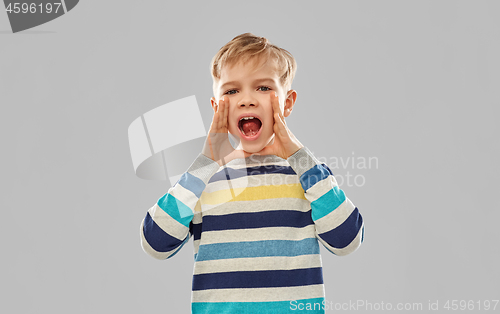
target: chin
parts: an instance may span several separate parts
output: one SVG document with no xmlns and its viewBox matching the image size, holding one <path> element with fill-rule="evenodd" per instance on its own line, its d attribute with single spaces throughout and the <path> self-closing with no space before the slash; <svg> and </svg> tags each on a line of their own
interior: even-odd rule
<svg viewBox="0 0 500 314">
<path fill-rule="evenodd" d="M 255 154 L 255 153 L 259 153 L 261 151 L 267 146 L 272 143 L 272 137 L 268 137 L 267 140 L 263 141 L 257 141 L 249 142 L 247 141 L 245 142 L 240 139 L 240 145 L 245 152 Z"/>
<path fill-rule="evenodd" d="M 243 150 L 248 153 L 254 154 L 259 152 L 265 147 L 250 145 L 254 147 L 249 147 L 247 146 L 248 147 L 243 146 Z"/>
</svg>

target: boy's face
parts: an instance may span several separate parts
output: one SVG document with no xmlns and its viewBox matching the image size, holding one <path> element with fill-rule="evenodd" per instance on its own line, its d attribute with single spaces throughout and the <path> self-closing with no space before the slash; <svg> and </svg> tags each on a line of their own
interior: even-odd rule
<svg viewBox="0 0 500 314">
<path fill-rule="evenodd" d="M 240 139 L 240 144 L 238 148 L 250 153 L 256 153 L 262 150 L 265 146 L 270 145 L 274 142 L 274 124 L 273 111 L 271 103 L 271 93 L 277 92 L 279 97 L 280 111 L 283 113 L 284 106 L 285 92 L 275 71 L 275 64 L 271 61 L 267 61 L 263 64 L 259 64 L 258 60 L 251 60 L 246 63 L 239 62 L 235 64 L 223 67 L 221 73 L 219 81 L 215 84 L 215 97 L 211 101 L 213 106 L 223 97 L 229 102 L 228 123 L 229 132 L 234 136 Z M 291 104 L 287 101 L 288 110 L 285 111 L 284 117 L 289 115 L 293 102 Z M 254 119 L 242 119 L 242 117 L 254 117 Z"/>
</svg>

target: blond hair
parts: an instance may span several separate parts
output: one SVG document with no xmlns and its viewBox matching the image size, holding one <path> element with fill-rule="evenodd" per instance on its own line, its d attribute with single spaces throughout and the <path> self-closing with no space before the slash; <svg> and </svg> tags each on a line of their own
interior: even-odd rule
<svg viewBox="0 0 500 314">
<path fill-rule="evenodd" d="M 276 63 L 276 71 L 282 85 L 286 91 L 290 90 L 297 66 L 295 59 L 287 50 L 278 47 L 272 44 L 264 37 L 259 37 L 249 33 L 245 33 L 237 36 L 221 48 L 211 61 L 211 73 L 214 83 L 214 91 L 216 82 L 220 79 L 221 71 L 223 66 L 236 64 L 239 61 L 245 62 L 254 57 L 258 58 L 254 60 L 262 60 L 266 61 L 273 58 Z"/>
</svg>

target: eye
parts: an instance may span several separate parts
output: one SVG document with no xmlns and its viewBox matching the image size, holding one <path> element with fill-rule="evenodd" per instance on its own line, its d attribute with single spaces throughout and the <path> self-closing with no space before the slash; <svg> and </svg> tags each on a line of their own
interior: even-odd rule
<svg viewBox="0 0 500 314">
<path fill-rule="evenodd" d="M 236 92 L 236 90 L 234 89 L 230 90 L 229 90 L 224 93 L 225 94 L 226 94 L 230 95 L 235 94 L 231 92 Z"/>
<path fill-rule="evenodd" d="M 264 91 L 268 91 L 272 89 L 271 88 L 267 86 L 260 86 L 259 85 L 258 90 Z M 266 89 L 267 90 L 262 90 L 262 88 Z"/>
</svg>

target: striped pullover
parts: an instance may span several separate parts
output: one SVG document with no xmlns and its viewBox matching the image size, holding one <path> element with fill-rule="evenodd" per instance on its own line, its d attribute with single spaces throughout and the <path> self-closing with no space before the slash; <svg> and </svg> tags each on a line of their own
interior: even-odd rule
<svg viewBox="0 0 500 314">
<path fill-rule="evenodd" d="M 140 227 L 142 249 L 156 259 L 167 259 L 176 254 L 189 239 L 193 237 L 195 262 L 192 284 L 192 314 L 209 313 L 295 313 L 309 304 L 311 310 L 306 313 L 323 313 L 324 290 L 320 252 L 318 241 L 335 255 L 346 255 L 357 249 L 363 241 L 364 229 L 363 219 L 358 210 L 339 187 L 330 169 L 318 161 L 305 146 L 286 159 L 271 155 L 257 155 L 233 160 L 222 167 L 201 153 L 174 186 L 149 209 Z"/>
</svg>

